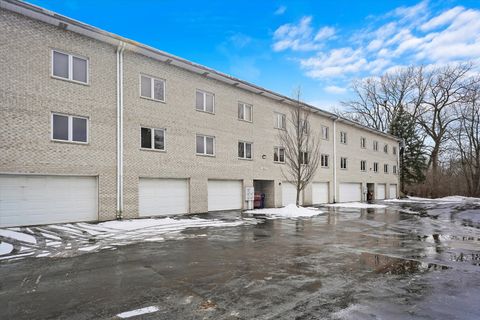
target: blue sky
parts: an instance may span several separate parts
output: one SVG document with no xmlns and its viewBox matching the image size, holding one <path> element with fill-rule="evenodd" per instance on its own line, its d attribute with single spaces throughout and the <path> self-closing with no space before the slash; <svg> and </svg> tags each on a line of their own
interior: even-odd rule
<svg viewBox="0 0 480 320">
<path fill-rule="evenodd" d="M 353 80 L 377 75 L 411 64 L 431 66 L 462 61 L 480 62 L 480 1 L 465 0 L 423 1 L 336 0 L 308 1 L 141 1 L 112 1 L 74 0 L 58 1 L 37 0 L 29 2 L 100 28 L 149 45 L 170 53 L 232 75 L 291 97 L 295 87 L 301 86 L 304 100 L 327 110 L 353 95 L 349 87 Z"/>
</svg>

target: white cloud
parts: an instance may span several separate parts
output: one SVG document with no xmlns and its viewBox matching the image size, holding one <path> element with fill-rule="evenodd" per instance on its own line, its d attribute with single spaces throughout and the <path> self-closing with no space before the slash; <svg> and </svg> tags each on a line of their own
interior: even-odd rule
<svg viewBox="0 0 480 320">
<path fill-rule="evenodd" d="M 326 86 L 324 89 L 326 92 L 334 94 L 342 94 L 346 92 L 347 90 L 347 88 L 337 86 L 333 85 L 329 85 L 331 86 Z"/>
<path fill-rule="evenodd" d="M 286 12 L 287 8 L 286 6 L 282 5 L 279 7 L 278 7 L 274 13 L 276 15 L 282 15 Z"/>
<path fill-rule="evenodd" d="M 427 1 L 423 1 L 413 6 L 407 7 L 400 7 L 375 19 L 373 23 L 366 28 L 352 31 L 348 34 L 343 35 L 333 28 L 326 26 L 314 32 L 312 25 L 312 16 L 303 17 L 298 24 L 285 24 L 277 29 L 274 36 L 274 51 L 280 51 L 288 50 L 295 51 L 313 51 L 296 59 L 307 76 L 317 79 L 356 77 L 362 77 L 382 74 L 399 66 L 418 64 L 426 65 L 452 63 L 464 61 L 480 61 L 480 10 L 467 8 L 459 6 L 447 8 L 440 10 L 430 8 Z M 324 41 L 333 38 L 337 39 L 334 43 Z"/>
<path fill-rule="evenodd" d="M 314 35 L 314 29 L 311 25 L 312 20 L 312 16 L 305 16 L 296 24 L 289 23 L 282 25 L 275 30 L 273 37 L 275 42 L 274 41 L 273 47 L 274 51 L 283 51 L 289 49 L 296 51 L 308 51 L 317 50 L 321 48 L 323 44 L 323 41 L 334 36 L 336 30 L 332 27 L 323 27 Z"/>
</svg>

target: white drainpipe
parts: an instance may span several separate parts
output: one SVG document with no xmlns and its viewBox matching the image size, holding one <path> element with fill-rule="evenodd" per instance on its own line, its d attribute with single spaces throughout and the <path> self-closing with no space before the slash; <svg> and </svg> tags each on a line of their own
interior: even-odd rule
<svg viewBox="0 0 480 320">
<path fill-rule="evenodd" d="M 123 54 L 125 46 L 125 43 L 120 43 L 118 47 L 116 52 L 117 58 L 116 60 L 117 64 L 117 191 L 117 201 L 116 212 L 117 219 L 121 219 L 123 214 Z"/>
<path fill-rule="evenodd" d="M 333 190 L 334 188 L 333 195 L 333 202 L 336 203 L 337 185 L 337 168 L 336 170 L 337 162 L 336 142 L 336 122 L 338 119 L 338 117 L 333 120 Z"/>
</svg>

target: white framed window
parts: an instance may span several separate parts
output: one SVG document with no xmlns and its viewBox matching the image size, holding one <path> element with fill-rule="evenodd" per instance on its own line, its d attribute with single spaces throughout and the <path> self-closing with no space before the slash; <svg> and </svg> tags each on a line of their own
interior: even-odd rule
<svg viewBox="0 0 480 320">
<path fill-rule="evenodd" d="M 215 97 L 213 93 L 205 91 L 198 89 L 196 89 L 195 100 L 195 106 L 197 111 L 200 111 L 214 114 L 215 104 Z"/>
<path fill-rule="evenodd" d="M 347 169 L 347 158 L 341 157 L 340 160 L 340 168 L 343 169 Z"/>
<path fill-rule="evenodd" d="M 52 113 L 51 118 L 51 139 L 55 141 L 61 141 L 70 142 L 81 143 L 88 144 L 88 130 L 89 132 L 88 123 L 88 117 L 83 117 L 68 115 L 56 113 Z"/>
<path fill-rule="evenodd" d="M 238 104 L 238 119 L 241 120 L 249 122 L 252 122 L 253 120 L 253 107 L 252 105 L 240 102 Z"/>
<path fill-rule="evenodd" d="M 360 163 L 360 170 L 363 172 L 367 171 L 366 170 L 366 160 L 361 160 Z"/>
<path fill-rule="evenodd" d="M 397 166 L 395 165 L 393 165 L 392 169 L 392 173 L 395 174 L 397 174 Z"/>
<path fill-rule="evenodd" d="M 386 143 L 384 146 L 384 153 L 388 153 L 388 146 Z"/>
<path fill-rule="evenodd" d="M 308 135 L 309 129 L 309 122 L 306 120 L 302 120 L 300 123 L 300 130 L 304 133 L 302 134 Z"/>
<path fill-rule="evenodd" d="M 389 171 L 389 165 L 388 164 L 384 164 L 384 173 L 388 173 Z"/>
<path fill-rule="evenodd" d="M 285 163 L 285 148 L 283 147 L 274 147 L 274 162 L 281 163 Z"/>
<path fill-rule="evenodd" d="M 366 139 L 365 137 L 361 137 L 360 140 L 360 142 L 361 148 L 365 149 L 366 147 Z"/>
<path fill-rule="evenodd" d="M 308 165 L 309 161 L 309 156 L 308 152 L 300 152 L 300 164 L 303 165 Z"/>
<path fill-rule="evenodd" d="M 201 155 L 214 156 L 215 154 L 215 137 L 198 134 L 196 136 L 196 154 Z"/>
<path fill-rule="evenodd" d="M 238 158 L 241 159 L 251 160 L 252 158 L 252 143 L 248 142 L 239 141 L 238 144 Z"/>
<path fill-rule="evenodd" d="M 326 168 L 330 167 L 329 166 L 329 155 L 325 154 L 321 154 L 321 167 Z"/>
<path fill-rule="evenodd" d="M 376 173 L 378 173 L 378 164 L 379 163 L 375 162 L 373 164 L 373 171 Z"/>
<path fill-rule="evenodd" d="M 397 153 L 397 148 L 398 147 L 394 146 L 392 148 L 392 152 L 395 156 Z"/>
<path fill-rule="evenodd" d="M 347 144 L 347 133 L 343 131 L 341 131 L 340 134 L 340 143 L 345 144 Z"/>
<path fill-rule="evenodd" d="M 329 127 L 325 126 L 321 126 L 322 138 L 322 139 L 327 140 L 329 140 Z"/>
<path fill-rule="evenodd" d="M 374 151 L 378 151 L 378 141 L 373 141 L 373 149 Z"/>
<path fill-rule="evenodd" d="M 67 80 L 84 84 L 88 84 L 89 77 L 88 70 L 88 59 L 84 57 L 79 56 L 70 54 L 56 50 L 52 50 L 52 66 L 51 75 L 56 78 Z"/>
<path fill-rule="evenodd" d="M 280 129 L 286 130 L 286 115 L 281 113 L 275 112 L 275 128 Z"/>
<path fill-rule="evenodd" d="M 154 150 L 165 151 L 165 129 L 149 128 L 145 127 L 141 127 L 141 149 L 149 149 Z"/>
<path fill-rule="evenodd" d="M 165 79 L 156 78 L 142 74 L 140 74 L 140 97 L 156 101 L 165 102 Z"/>
</svg>

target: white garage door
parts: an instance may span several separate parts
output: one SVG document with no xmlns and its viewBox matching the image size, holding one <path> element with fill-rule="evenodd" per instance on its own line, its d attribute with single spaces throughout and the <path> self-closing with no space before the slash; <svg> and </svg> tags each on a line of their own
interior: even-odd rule
<svg viewBox="0 0 480 320">
<path fill-rule="evenodd" d="M 229 210 L 242 209 L 242 200 L 243 196 L 242 191 L 242 181 L 238 180 L 208 180 L 208 211 Z"/>
<path fill-rule="evenodd" d="M 317 204 L 328 203 L 329 201 L 329 186 L 328 182 L 314 182 L 312 185 L 312 200 L 313 204 Z"/>
<path fill-rule="evenodd" d="M 348 202 L 361 201 L 361 195 L 362 197 L 361 188 L 361 183 L 340 183 L 339 186 L 339 202 Z"/>
<path fill-rule="evenodd" d="M 391 184 L 389 187 L 389 198 L 392 199 L 396 199 L 397 197 L 397 185 L 395 184 Z"/>
<path fill-rule="evenodd" d="M 377 184 L 376 200 L 382 200 L 386 198 L 386 185 L 384 184 Z"/>
<path fill-rule="evenodd" d="M 97 202 L 98 194 L 96 177 L 65 176 L 7 175 L 0 175 L 0 227 L 44 224 L 98 220 L 98 207 Z"/>
<path fill-rule="evenodd" d="M 148 178 L 139 178 L 139 216 L 143 217 L 148 216 L 152 216 L 180 214 L 188 213 L 189 205 L 188 179 L 170 179 Z"/>
<path fill-rule="evenodd" d="M 287 182 L 282 182 L 282 205 L 285 206 L 296 203 L 296 187 L 294 184 Z M 303 204 L 303 192 L 301 192 L 300 195 L 300 205 Z"/>
</svg>

